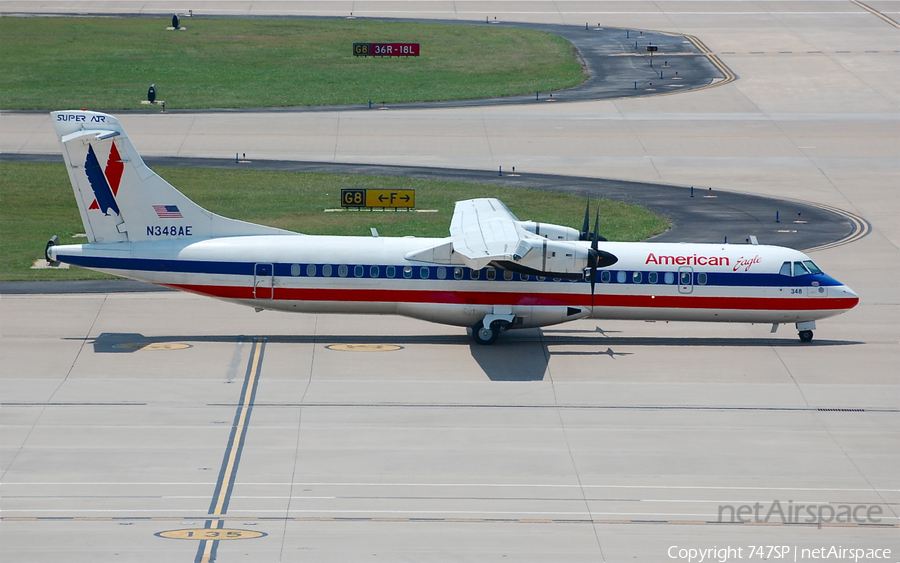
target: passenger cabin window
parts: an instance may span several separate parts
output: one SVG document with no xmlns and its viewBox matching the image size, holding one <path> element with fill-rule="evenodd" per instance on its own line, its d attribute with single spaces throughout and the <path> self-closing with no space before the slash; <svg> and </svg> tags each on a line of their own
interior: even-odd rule
<svg viewBox="0 0 900 563">
<path fill-rule="evenodd" d="M 700 285 L 706 285 L 707 283 L 707 274 L 703 272 L 697 274 L 697 283 Z"/>
<path fill-rule="evenodd" d="M 346 277 L 348 273 L 348 266 L 346 265 L 340 265 L 338 269 L 338 275 L 341 277 Z"/>
<path fill-rule="evenodd" d="M 389 278 L 394 278 L 396 275 L 396 268 L 393 266 L 387 266 L 386 269 L 386 276 Z"/>
<path fill-rule="evenodd" d="M 406 278 L 411 278 L 413 272 L 412 267 L 406 265 L 403 269 L 403 277 Z"/>
<path fill-rule="evenodd" d="M 625 283 L 626 281 L 626 272 L 622 271 L 618 271 L 616 275 L 616 279 L 617 283 Z"/>
<path fill-rule="evenodd" d="M 488 268 L 486 272 L 486 277 L 489 281 L 493 281 L 496 277 L 496 270 L 493 268 Z"/>
<path fill-rule="evenodd" d="M 332 275 L 332 266 L 328 264 L 326 264 L 322 266 L 322 276 L 327 277 L 331 277 Z"/>
<path fill-rule="evenodd" d="M 803 261 L 803 263 L 808 269 L 812 274 L 821 274 L 823 273 L 820 268 L 819 268 L 810 260 L 806 260 L 808 261 Z"/>
<path fill-rule="evenodd" d="M 442 280 L 447 278 L 446 277 L 446 273 L 447 275 L 446 268 L 444 267 L 439 267 L 437 270 L 437 278 Z"/>
<path fill-rule="evenodd" d="M 301 268 L 299 264 L 293 264 L 291 267 L 291 275 L 297 277 L 295 276 L 299 276 L 301 272 Z"/>
<path fill-rule="evenodd" d="M 792 275 L 792 269 L 791 262 L 789 261 L 787 261 L 782 264 L 779 274 L 781 275 L 790 276 Z"/>
<path fill-rule="evenodd" d="M 601 278 L 600 278 L 602 283 L 609 283 L 611 279 L 611 275 L 609 271 L 603 270 L 605 271 L 601 271 Z"/>
<path fill-rule="evenodd" d="M 457 267 L 455 268 L 454 269 L 454 279 L 459 280 L 463 279 L 463 268 Z"/>
<path fill-rule="evenodd" d="M 683 285 L 691 285 L 692 276 L 690 272 L 681 272 L 680 275 L 680 284 Z"/>
<path fill-rule="evenodd" d="M 794 262 L 793 267 L 793 274 L 796 278 L 796 276 L 800 276 L 808 274 L 809 272 L 802 262 Z"/>
<path fill-rule="evenodd" d="M 530 275 L 528 274 L 520 273 L 519 276 L 520 280 L 523 281 L 529 281 L 530 279 Z"/>
<path fill-rule="evenodd" d="M 478 280 L 480 276 L 480 270 L 477 270 L 474 269 L 470 270 L 470 279 L 474 280 Z"/>
<path fill-rule="evenodd" d="M 648 282 L 652 284 L 654 284 L 658 283 L 658 273 L 656 272 L 649 272 L 648 275 Z"/>
<path fill-rule="evenodd" d="M 504 271 L 504 278 L 506 281 L 510 281 L 513 280 L 513 272 L 506 270 L 508 271 Z"/>
<path fill-rule="evenodd" d="M 672 272 L 665 272 L 664 277 L 664 283 L 667 284 L 673 284 L 674 282 L 674 273 Z"/>
<path fill-rule="evenodd" d="M 428 279 L 430 275 L 430 269 L 427 267 L 421 267 L 420 270 L 420 278 L 423 279 Z"/>
<path fill-rule="evenodd" d="M 358 278 L 363 277 L 364 273 L 364 267 L 360 265 L 356 265 L 354 268 L 354 276 Z"/>
<path fill-rule="evenodd" d="M 315 277 L 316 275 L 316 266 L 313 264 L 309 264 L 306 269 L 306 275 L 309 277 Z"/>
<path fill-rule="evenodd" d="M 380 273 L 380 268 L 377 266 L 371 266 L 370 269 L 369 274 L 371 278 L 375 278 L 379 277 Z"/>
<path fill-rule="evenodd" d="M 632 279 L 633 283 L 640 284 L 642 281 L 642 273 L 640 272 L 633 272 L 632 277 Z"/>
</svg>

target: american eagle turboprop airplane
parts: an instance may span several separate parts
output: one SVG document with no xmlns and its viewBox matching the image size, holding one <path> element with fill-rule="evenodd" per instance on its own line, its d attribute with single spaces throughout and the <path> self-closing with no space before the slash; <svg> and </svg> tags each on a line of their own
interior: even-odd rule
<svg viewBox="0 0 900 563">
<path fill-rule="evenodd" d="M 83 110 L 51 113 L 89 244 L 59 246 L 53 237 L 45 248 L 47 261 L 66 263 L 263 309 L 313 313 L 393 314 L 470 328 L 476 344 L 492 344 L 505 330 L 553 325 L 582 318 L 763 323 L 795 323 L 801 340 L 811 342 L 816 321 L 845 312 L 858 304 L 858 296 L 848 287 L 822 272 L 806 254 L 788 248 L 760 245 L 629 243 L 601 241 L 595 224 L 590 234 L 587 213 L 583 230 L 519 220 L 498 200 L 485 198 L 457 202 L 447 238 L 311 236 L 222 217 L 199 207 L 145 165 L 117 119 L 111 115 Z"/>
</svg>

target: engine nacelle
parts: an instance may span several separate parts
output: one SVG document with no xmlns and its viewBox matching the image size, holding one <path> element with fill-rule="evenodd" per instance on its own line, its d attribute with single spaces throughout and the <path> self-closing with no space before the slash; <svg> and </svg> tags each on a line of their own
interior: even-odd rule
<svg viewBox="0 0 900 563">
<path fill-rule="evenodd" d="M 555 241 L 534 238 L 522 240 L 514 253 L 514 261 L 500 264 L 503 268 L 521 272 L 554 277 L 581 278 L 585 269 L 589 266 L 590 249 L 586 245 L 568 241 Z"/>
<path fill-rule="evenodd" d="M 522 221 L 518 224 L 527 231 L 552 241 L 578 241 L 580 238 L 580 232 L 575 229 L 563 226 L 551 224 L 532 222 L 534 221 Z"/>
</svg>

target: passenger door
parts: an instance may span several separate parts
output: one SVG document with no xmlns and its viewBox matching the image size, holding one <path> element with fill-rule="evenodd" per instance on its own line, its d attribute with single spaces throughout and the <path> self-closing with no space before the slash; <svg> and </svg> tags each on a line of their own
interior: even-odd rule
<svg viewBox="0 0 900 563">
<path fill-rule="evenodd" d="M 693 287 L 693 271 L 691 267 L 687 266 L 681 266 L 678 271 L 678 284 L 679 292 L 683 294 L 688 294 L 692 293 Z"/>
</svg>

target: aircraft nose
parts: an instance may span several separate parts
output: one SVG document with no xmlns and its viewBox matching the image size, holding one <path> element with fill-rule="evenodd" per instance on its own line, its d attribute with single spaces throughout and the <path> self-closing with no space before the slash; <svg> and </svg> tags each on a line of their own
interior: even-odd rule
<svg viewBox="0 0 900 563">
<path fill-rule="evenodd" d="M 859 301 L 859 297 L 852 289 L 845 285 L 840 288 L 840 291 L 843 299 L 850 305 L 846 309 L 848 310 L 853 308 L 857 305 Z"/>
</svg>

